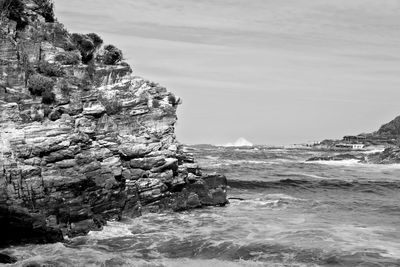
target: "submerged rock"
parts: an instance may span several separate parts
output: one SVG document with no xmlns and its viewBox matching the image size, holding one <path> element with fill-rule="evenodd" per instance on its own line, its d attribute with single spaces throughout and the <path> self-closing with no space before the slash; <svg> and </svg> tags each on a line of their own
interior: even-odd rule
<svg viewBox="0 0 400 267">
<path fill-rule="evenodd" d="M 16 258 L 12 256 L 10 256 L 6 254 L 0 253 L 0 263 L 7 264 L 9 264 L 17 262 L 17 258 Z"/>
<path fill-rule="evenodd" d="M 0 247 L 15 244 L 15 245 L 26 242 L 39 244 L 48 243 L 55 243 L 63 240 L 63 236 L 61 230 L 58 228 L 48 226 L 45 216 L 39 213 L 34 213 L 27 209 L 21 208 L 15 205 L 11 206 L 6 206 L 2 204 L 0 207 L 0 230 L 1 234 L 0 243 Z"/>
<path fill-rule="evenodd" d="M 57 242 L 62 240 L 64 235 L 73 236 L 86 234 L 89 230 L 99 230 L 108 219 L 119 219 L 123 216 L 140 216 L 145 208 L 181 210 L 210 205 L 226 205 L 226 178 L 219 175 L 203 175 L 192 155 L 186 153 L 175 137 L 176 108 L 181 101 L 163 87 L 134 75 L 130 66 L 119 59 L 105 62 L 101 53 L 102 39 L 95 34 L 69 34 L 62 24 L 49 17 L 29 0 L 14 0 L 23 2 L 22 20 L 18 22 L 7 16 L 8 12 L 1 12 L 0 29 L 0 225 L 1 247 L 10 244 Z"/>
</svg>

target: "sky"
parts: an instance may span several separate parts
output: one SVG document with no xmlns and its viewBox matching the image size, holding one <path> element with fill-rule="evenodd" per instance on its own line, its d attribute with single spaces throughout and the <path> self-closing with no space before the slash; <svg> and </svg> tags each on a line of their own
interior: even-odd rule
<svg viewBox="0 0 400 267">
<path fill-rule="evenodd" d="M 178 109 L 177 137 L 183 144 L 224 144 L 242 137 L 255 144 L 279 145 L 318 141 L 329 138 L 340 138 L 344 135 L 375 131 L 383 124 L 400 114 L 400 0 L 184 0 L 55 0 L 57 17 L 71 32 L 98 33 L 107 44 L 111 43 L 123 50 L 125 59 L 131 64 L 134 74 L 159 83 L 183 99 L 183 103 Z"/>
</svg>

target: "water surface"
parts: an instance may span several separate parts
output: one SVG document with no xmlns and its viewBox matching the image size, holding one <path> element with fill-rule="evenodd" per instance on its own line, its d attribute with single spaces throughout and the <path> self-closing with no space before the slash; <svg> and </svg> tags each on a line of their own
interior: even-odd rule
<svg viewBox="0 0 400 267">
<path fill-rule="evenodd" d="M 365 165 L 352 161 L 306 163 L 307 158 L 321 154 L 317 151 L 260 147 L 256 149 L 219 148 L 208 146 L 191 148 L 205 170 L 225 173 L 229 178 L 231 203 L 224 208 L 214 207 L 178 213 L 147 214 L 139 218 L 109 223 L 102 232 L 91 232 L 89 236 L 72 239 L 67 244 L 33 245 L 7 249 L 24 263 L 35 262 L 52 266 L 256 266 L 400 266 L 400 165 Z"/>
</svg>

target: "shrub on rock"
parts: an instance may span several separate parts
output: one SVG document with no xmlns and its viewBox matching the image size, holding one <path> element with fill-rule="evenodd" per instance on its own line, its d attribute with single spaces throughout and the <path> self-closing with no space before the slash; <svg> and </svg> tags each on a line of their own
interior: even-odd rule
<svg viewBox="0 0 400 267">
<path fill-rule="evenodd" d="M 73 41 L 72 38 L 66 38 L 65 42 L 59 47 L 61 47 L 66 51 L 74 51 L 78 49 L 76 45 Z"/>
<path fill-rule="evenodd" d="M 94 52 L 100 47 L 103 41 L 97 34 L 91 33 L 87 35 L 75 33 L 71 35 L 71 40 L 76 46 L 76 47 L 80 52 L 82 56 L 82 62 L 86 64 L 92 60 L 94 56 Z"/>
<path fill-rule="evenodd" d="M 38 9 L 37 12 L 42 15 L 45 19 L 46 22 L 51 22 L 51 23 L 55 21 L 54 16 L 54 5 L 52 1 L 48 0 L 34 0 L 34 2 L 38 5 Z"/>
<path fill-rule="evenodd" d="M 60 86 L 61 92 L 64 97 L 68 97 L 70 95 L 71 89 L 70 85 L 69 84 L 66 80 L 62 80 L 60 83 Z"/>
<path fill-rule="evenodd" d="M 123 59 L 122 51 L 114 46 L 115 45 L 108 45 L 104 47 L 104 53 L 103 58 L 102 60 L 104 64 L 109 65 L 114 65 Z"/>
<path fill-rule="evenodd" d="M 39 74 L 35 74 L 31 76 L 30 77 L 28 83 L 28 88 L 32 95 L 41 96 L 46 90 L 49 91 L 53 90 L 54 82 L 52 79 Z"/>
<path fill-rule="evenodd" d="M 89 91 L 93 89 L 93 84 L 91 80 L 89 79 L 85 79 L 81 81 L 78 85 L 79 89 L 83 90 L 84 91 Z"/>
<path fill-rule="evenodd" d="M 88 62 L 86 70 L 91 81 L 93 81 L 95 76 L 96 70 L 96 66 L 94 60 L 90 60 L 92 61 Z"/>
<path fill-rule="evenodd" d="M 173 105 L 171 106 L 175 106 L 179 103 L 178 102 L 176 98 L 175 95 L 171 94 L 168 96 L 168 100 L 169 104 Z"/>
<path fill-rule="evenodd" d="M 0 15 L 9 18 L 9 19 L 17 22 L 17 28 L 21 29 L 25 27 L 28 23 L 27 17 L 24 13 L 25 4 L 20 0 L 0 0 Z"/>
<path fill-rule="evenodd" d="M 65 74 L 63 70 L 59 64 L 55 63 L 51 63 L 44 61 L 43 61 L 39 63 L 38 68 L 39 73 L 40 73 L 46 76 L 56 77 L 60 77 L 64 75 Z"/>
<path fill-rule="evenodd" d="M 87 36 L 83 34 L 81 34 L 73 33 L 71 37 L 72 42 L 76 45 L 76 47 L 80 52 L 82 56 L 82 60 L 85 64 L 90 61 L 93 57 L 93 53 L 95 49 L 95 47 L 93 41 Z"/>
<path fill-rule="evenodd" d="M 55 61 L 56 61 L 63 65 L 76 65 L 80 63 L 80 55 L 74 52 L 69 51 L 67 52 L 62 52 L 56 55 L 55 57 Z"/>
<path fill-rule="evenodd" d="M 161 105 L 159 101 L 155 99 L 153 99 L 152 102 L 152 107 L 155 108 L 159 108 Z"/>
<path fill-rule="evenodd" d="M 92 40 L 92 41 L 95 47 L 98 48 L 103 44 L 103 40 L 98 34 L 94 33 L 90 33 L 86 35 Z"/>
<path fill-rule="evenodd" d="M 55 102 L 55 95 L 52 91 L 51 89 L 46 89 L 42 94 L 42 103 L 45 104 L 51 104 Z"/>
</svg>

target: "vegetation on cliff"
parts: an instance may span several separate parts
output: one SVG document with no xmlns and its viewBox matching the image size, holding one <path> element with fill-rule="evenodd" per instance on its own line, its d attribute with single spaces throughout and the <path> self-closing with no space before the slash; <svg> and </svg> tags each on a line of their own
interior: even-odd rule
<svg viewBox="0 0 400 267">
<path fill-rule="evenodd" d="M 24 3 L 20 0 L 0 0 L 0 15 L 1 17 L 5 17 L 16 22 L 17 24 L 17 28 L 22 28 L 26 26 L 27 24 L 27 19 L 24 13 L 25 7 Z"/>
<path fill-rule="evenodd" d="M 121 50 L 112 45 L 108 45 L 104 47 L 104 52 L 100 59 L 104 64 L 109 65 L 113 65 L 119 62 L 123 59 L 122 52 Z"/>
</svg>

